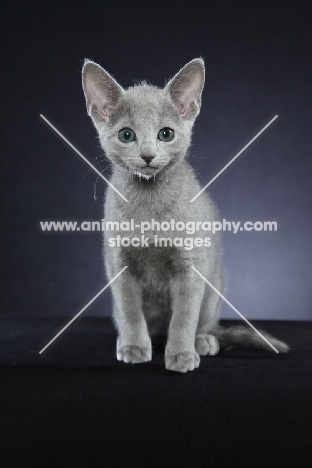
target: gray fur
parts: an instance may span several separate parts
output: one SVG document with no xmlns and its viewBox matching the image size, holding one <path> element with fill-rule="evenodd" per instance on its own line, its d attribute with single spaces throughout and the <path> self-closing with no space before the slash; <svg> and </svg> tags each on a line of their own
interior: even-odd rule
<svg viewBox="0 0 312 468">
<path fill-rule="evenodd" d="M 134 219 L 136 224 L 153 219 L 160 221 L 213 221 L 218 219 L 218 213 L 208 194 L 203 192 L 193 203 L 189 203 L 201 188 L 192 169 L 185 159 L 191 143 L 192 127 L 201 107 L 201 96 L 204 84 L 204 64 L 202 59 L 194 59 L 183 67 L 175 77 L 162 89 L 143 83 L 125 90 L 104 70 L 92 61 L 86 60 L 82 73 L 87 109 L 98 133 L 101 145 L 113 167 L 111 182 L 130 202 L 126 202 L 108 186 L 105 207 L 105 220 L 122 222 Z M 215 355 L 221 347 L 233 344 L 268 346 L 251 329 L 243 328 L 223 330 L 218 326 L 220 307 L 220 298 L 196 273 L 190 266 L 194 265 L 220 292 L 224 290 L 224 272 L 221 260 L 220 235 L 208 233 L 211 240 L 211 247 L 194 247 L 191 251 L 181 247 L 154 247 L 154 231 L 148 233 L 150 247 L 110 247 L 107 240 L 112 236 L 130 237 L 129 232 L 105 232 L 104 243 L 106 270 L 109 279 L 113 278 L 124 266 L 129 266 L 111 285 L 114 303 L 113 315 L 118 334 L 117 343 L 117 359 L 125 362 L 136 363 L 150 361 L 152 356 L 151 335 L 163 321 L 168 324 L 168 335 L 165 356 L 166 368 L 173 371 L 186 372 L 199 366 L 200 355 Z M 136 140 L 130 143 L 123 143 L 118 137 L 118 131 L 126 127 L 135 131 Z M 159 130 L 167 126 L 175 131 L 173 141 L 165 142 L 157 138 Z M 276 347 L 283 352 L 288 350 L 287 345 L 273 338 Z M 158 234 L 169 237 L 177 237 L 177 232 L 169 230 Z M 208 232 L 200 231 L 192 236 L 206 238 Z M 178 234 L 183 239 L 191 237 L 183 231 Z M 150 157 L 152 168 L 148 167 L 144 157 Z M 131 237 L 141 237 L 140 231 L 133 231 Z"/>
</svg>

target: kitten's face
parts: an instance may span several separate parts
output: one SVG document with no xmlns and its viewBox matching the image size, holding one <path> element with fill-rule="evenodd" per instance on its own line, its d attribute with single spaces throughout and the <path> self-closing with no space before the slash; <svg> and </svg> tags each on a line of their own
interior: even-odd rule
<svg viewBox="0 0 312 468">
<path fill-rule="evenodd" d="M 122 167 L 131 173 L 148 179 L 171 167 L 185 157 L 190 142 L 193 123 L 200 110 L 202 89 L 204 84 L 204 67 L 202 59 L 194 59 L 182 68 L 179 72 L 167 85 L 164 89 L 144 84 L 124 90 L 109 74 L 98 65 L 90 61 L 86 61 L 83 70 L 83 87 L 85 94 L 88 112 L 91 117 L 98 132 L 101 144 L 108 158 L 115 164 Z"/>
<path fill-rule="evenodd" d="M 131 88 L 124 92 L 108 121 L 98 125 L 99 137 L 103 148 L 108 158 L 114 163 L 124 167 L 134 174 L 147 178 L 154 177 L 158 173 L 173 165 L 184 157 L 190 144 L 191 132 L 191 123 L 182 119 L 169 97 L 162 89 L 146 85 Z"/>
</svg>

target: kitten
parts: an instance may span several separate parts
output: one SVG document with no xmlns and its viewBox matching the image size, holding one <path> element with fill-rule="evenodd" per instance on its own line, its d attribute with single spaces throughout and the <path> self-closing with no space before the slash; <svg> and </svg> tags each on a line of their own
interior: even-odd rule
<svg viewBox="0 0 312 468">
<path fill-rule="evenodd" d="M 134 219 L 136 225 L 153 219 L 160 222 L 173 220 L 187 222 L 213 221 L 218 219 L 218 213 L 208 194 L 203 192 L 193 203 L 189 202 L 201 189 L 192 169 L 185 159 L 191 140 L 192 127 L 201 107 L 201 96 L 204 85 L 205 73 L 203 59 L 194 59 L 185 65 L 168 83 L 163 89 L 144 83 L 124 90 L 111 75 L 94 62 L 86 60 L 82 71 L 83 87 L 88 112 L 98 133 L 101 145 L 112 165 L 113 170 L 111 183 L 128 199 L 128 203 L 109 186 L 107 190 L 105 206 L 105 221 L 116 221 L 120 223 Z M 211 245 L 196 246 L 187 250 L 184 245 L 160 247 L 156 245 L 156 234 L 169 238 L 179 237 L 184 241 L 191 236 L 184 231 L 175 232 L 171 229 L 158 232 L 150 230 L 148 234 L 148 246 L 133 247 L 109 246 L 112 231 L 104 234 L 105 261 L 108 278 L 112 279 L 123 267 L 128 267 L 111 285 L 113 297 L 113 317 L 118 332 L 117 345 L 117 359 L 129 363 L 150 362 L 152 355 L 151 335 L 164 320 L 169 325 L 165 356 L 166 369 L 181 372 L 191 371 L 199 366 L 200 356 L 217 354 L 220 348 L 235 345 L 255 346 L 271 349 L 253 330 L 246 327 L 231 327 L 224 329 L 218 325 L 221 298 L 191 269 L 192 265 L 222 293 L 224 286 L 224 271 L 222 266 L 219 233 L 209 234 Z M 141 237 L 140 229 L 136 228 L 131 233 L 120 230 L 112 234 L 123 238 Z M 262 332 L 280 352 L 288 351 L 288 345 Z M 200 228 L 195 236 L 207 241 L 207 232 Z"/>
</svg>

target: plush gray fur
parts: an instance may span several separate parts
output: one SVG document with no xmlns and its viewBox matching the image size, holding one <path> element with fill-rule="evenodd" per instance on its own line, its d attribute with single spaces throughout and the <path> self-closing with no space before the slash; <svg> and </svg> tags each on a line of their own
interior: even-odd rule
<svg viewBox="0 0 312 468">
<path fill-rule="evenodd" d="M 103 69 L 94 62 L 86 60 L 82 72 L 87 109 L 97 130 L 101 145 L 113 167 L 111 182 L 130 202 L 124 201 L 112 188 L 108 187 L 105 206 L 105 220 L 122 222 L 134 219 L 136 224 L 153 219 L 160 221 L 212 221 L 218 219 L 218 213 L 208 194 L 203 192 L 193 203 L 189 202 L 201 189 L 192 169 L 185 159 L 191 140 L 192 127 L 201 107 L 201 96 L 204 84 L 204 64 L 202 59 L 194 59 L 183 67 L 163 89 L 143 83 L 125 90 Z M 117 344 L 117 359 L 129 363 L 138 363 L 150 361 L 152 357 L 151 335 L 163 321 L 168 324 L 168 335 L 165 353 L 165 364 L 167 369 L 180 372 L 187 372 L 198 367 L 201 355 L 215 355 L 221 347 L 236 345 L 255 346 L 271 349 L 253 330 L 243 327 L 223 329 L 218 325 L 220 306 L 220 298 L 197 274 L 190 266 L 194 265 L 221 293 L 224 287 L 224 272 L 222 267 L 219 235 L 204 231 L 197 232 L 191 237 L 211 238 L 211 247 L 201 246 L 188 250 L 183 247 L 155 247 L 153 236 L 191 238 L 186 232 L 170 231 L 145 233 L 149 239 L 149 247 L 110 247 L 108 241 L 111 236 L 142 237 L 138 230 L 133 232 L 106 232 L 104 238 L 105 261 L 108 278 L 112 279 L 125 265 L 129 266 L 111 285 L 114 302 L 113 316 L 118 333 Z M 119 139 L 118 132 L 125 127 L 134 130 L 137 140 L 125 143 Z M 174 138 L 167 143 L 157 138 L 158 133 L 164 126 L 174 130 Z M 286 344 L 266 335 L 280 351 L 285 352 L 289 349 Z"/>
</svg>

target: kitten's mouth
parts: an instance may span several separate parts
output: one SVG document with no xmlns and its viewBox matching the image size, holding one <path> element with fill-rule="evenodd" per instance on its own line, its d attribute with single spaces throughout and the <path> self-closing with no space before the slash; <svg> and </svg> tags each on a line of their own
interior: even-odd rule
<svg viewBox="0 0 312 468">
<path fill-rule="evenodd" d="M 156 166 L 144 165 L 146 166 L 142 166 L 136 169 L 135 170 L 135 174 L 139 177 L 146 178 L 144 179 L 149 179 L 155 176 L 159 168 L 155 167 Z"/>
</svg>

